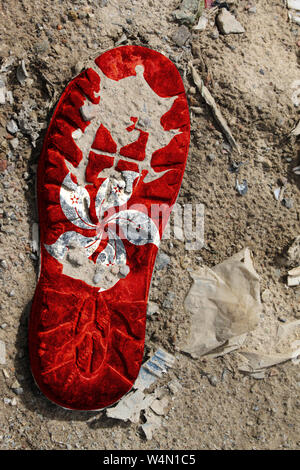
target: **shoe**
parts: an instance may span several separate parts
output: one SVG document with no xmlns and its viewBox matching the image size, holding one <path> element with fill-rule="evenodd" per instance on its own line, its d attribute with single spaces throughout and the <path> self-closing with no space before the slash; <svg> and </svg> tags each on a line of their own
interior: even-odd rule
<svg viewBox="0 0 300 470">
<path fill-rule="evenodd" d="M 189 112 L 182 80 L 174 64 L 162 54 L 147 48 L 138 46 L 123 46 L 105 52 L 67 86 L 56 107 L 45 138 L 38 166 L 37 185 L 40 231 L 40 273 L 29 320 L 29 350 L 32 373 L 39 388 L 51 401 L 65 408 L 80 410 L 98 410 L 113 404 L 131 389 L 138 375 L 143 357 L 147 300 L 151 278 L 161 236 L 179 191 L 187 158 L 190 133 Z"/>
</svg>

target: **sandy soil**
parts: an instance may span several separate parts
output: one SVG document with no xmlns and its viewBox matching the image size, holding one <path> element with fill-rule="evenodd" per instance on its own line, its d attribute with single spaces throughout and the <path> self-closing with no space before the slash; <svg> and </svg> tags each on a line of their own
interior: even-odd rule
<svg viewBox="0 0 300 470">
<path fill-rule="evenodd" d="M 270 369 L 265 379 L 259 381 L 237 372 L 238 354 L 232 353 L 220 358 L 196 360 L 181 353 L 179 346 L 187 337 L 190 327 L 190 316 L 184 311 L 183 303 L 191 284 L 188 268 L 195 269 L 201 262 L 212 267 L 246 246 L 253 250 L 255 268 L 260 275 L 264 310 L 257 332 L 249 336 L 248 346 L 254 337 L 259 338 L 258 351 L 270 352 L 273 330 L 281 320 L 292 321 L 300 317 L 300 288 L 286 288 L 286 268 L 282 262 L 282 254 L 299 233 L 300 205 L 300 178 L 291 171 L 299 162 L 296 139 L 287 137 L 299 117 L 299 109 L 293 103 L 294 82 L 299 79 L 299 50 L 300 28 L 288 22 L 284 2 L 277 0 L 255 0 L 256 13 L 248 13 L 249 0 L 230 2 L 232 11 L 247 31 L 243 34 L 223 36 L 210 24 L 204 32 L 192 32 L 184 47 L 175 46 L 172 36 L 178 27 L 171 14 L 179 1 L 141 0 L 97 0 L 58 1 L 1 0 L 0 5 L 0 65 L 11 55 L 15 60 L 8 72 L 3 72 L 15 103 L 0 105 L 0 295 L 0 339 L 6 343 L 6 364 L 0 365 L 0 449 L 299 449 L 300 402 L 299 397 L 300 368 L 290 362 Z M 148 46 L 164 53 L 176 63 L 184 80 L 190 105 L 202 107 L 202 114 L 193 117 L 189 159 L 178 202 L 205 204 L 205 249 L 187 252 L 182 241 L 163 241 L 161 249 L 171 257 L 168 266 L 155 272 L 150 297 L 161 309 L 148 320 L 145 358 L 160 346 L 177 356 L 176 366 L 160 381 L 162 385 L 175 378 L 181 385 L 152 440 L 146 441 L 139 424 L 125 423 L 107 418 L 104 413 L 83 413 L 64 410 L 48 402 L 37 389 L 30 374 L 26 345 L 28 315 L 37 277 L 38 260 L 31 247 L 31 228 L 37 217 L 34 191 L 36 166 L 44 133 L 56 100 L 66 85 L 88 59 L 115 45 L 125 32 L 128 43 Z M 241 148 L 241 155 L 231 152 L 211 114 L 194 88 L 187 63 L 194 59 L 198 70 L 219 106 Z M 13 149 L 5 126 L 11 118 L 18 118 L 24 109 L 32 130 L 17 133 L 17 149 Z M 239 178 L 248 180 L 249 190 L 245 196 L 240 196 L 235 189 L 235 175 L 227 169 L 233 161 L 248 162 L 242 167 Z M 24 58 L 29 77 L 23 88 L 16 79 L 16 66 Z M 275 200 L 273 190 L 283 183 L 290 208 Z M 36 146 L 32 147 L 32 131 L 37 132 Z M 174 294 L 169 302 L 164 301 L 170 292 Z"/>
</svg>

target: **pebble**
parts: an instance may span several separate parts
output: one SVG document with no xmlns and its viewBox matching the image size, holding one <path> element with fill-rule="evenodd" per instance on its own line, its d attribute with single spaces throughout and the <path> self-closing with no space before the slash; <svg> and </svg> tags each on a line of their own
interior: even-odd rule
<svg viewBox="0 0 300 470">
<path fill-rule="evenodd" d="M 209 375 L 211 374 L 207 375 L 207 378 L 210 384 L 215 387 L 217 385 L 218 381 L 217 377 L 213 375 Z"/>
<path fill-rule="evenodd" d="M 0 364 L 5 365 L 6 363 L 6 347 L 4 341 L 0 340 Z"/>
<path fill-rule="evenodd" d="M 5 271 L 8 267 L 7 261 L 5 260 L 1 260 L 0 264 L 1 268 L 5 269 Z"/>
<path fill-rule="evenodd" d="M 208 156 L 207 157 L 210 162 L 214 161 L 216 159 L 216 155 L 214 154 L 208 154 Z"/>
<path fill-rule="evenodd" d="M 89 121 L 95 118 L 96 116 L 97 111 L 97 107 L 94 105 L 89 105 L 85 104 L 87 105 L 83 105 L 80 109 L 81 114 L 84 121 Z"/>
<path fill-rule="evenodd" d="M 123 265 L 121 266 L 120 266 L 119 270 L 119 274 L 124 277 L 126 277 L 129 273 L 130 269 L 128 265 Z"/>
<path fill-rule="evenodd" d="M 96 284 L 96 285 L 100 283 L 102 277 L 101 273 L 96 273 L 93 277 L 93 283 Z"/>
<path fill-rule="evenodd" d="M 159 313 L 159 305 L 157 303 L 150 301 L 149 302 L 147 308 L 147 315 L 148 317 L 151 316 L 156 313 Z"/>
<path fill-rule="evenodd" d="M 175 293 L 170 291 L 167 295 L 163 303 L 163 307 L 167 309 L 171 309 L 173 306 L 173 302 L 175 298 Z"/>
<path fill-rule="evenodd" d="M 293 207 L 294 203 L 293 199 L 289 198 L 284 198 L 282 201 L 283 205 L 288 209 L 294 208 Z"/>
<path fill-rule="evenodd" d="M 18 138 L 14 138 L 10 140 L 10 146 L 15 150 L 16 150 L 19 144 L 19 142 Z"/>
<path fill-rule="evenodd" d="M 181 47 L 186 43 L 190 36 L 190 32 L 188 28 L 185 26 L 183 25 L 179 27 L 172 36 L 172 39 L 175 44 L 180 47 Z"/>
<path fill-rule="evenodd" d="M 13 135 L 17 133 L 19 129 L 18 130 L 18 126 L 17 124 L 14 120 L 10 120 L 7 124 L 6 128 L 9 133 Z"/>
<path fill-rule="evenodd" d="M 222 8 L 221 12 L 218 14 L 216 22 L 221 33 L 226 34 L 224 35 L 231 34 L 240 34 L 245 32 L 245 30 L 241 24 L 238 21 L 226 8 Z"/>
<path fill-rule="evenodd" d="M 170 263 L 170 258 L 165 252 L 161 251 L 160 251 L 157 257 L 155 265 L 156 269 L 161 270 L 168 266 Z"/>
<path fill-rule="evenodd" d="M 0 104 L 5 104 L 6 98 L 6 89 L 4 81 L 1 78 L 0 81 Z"/>
</svg>

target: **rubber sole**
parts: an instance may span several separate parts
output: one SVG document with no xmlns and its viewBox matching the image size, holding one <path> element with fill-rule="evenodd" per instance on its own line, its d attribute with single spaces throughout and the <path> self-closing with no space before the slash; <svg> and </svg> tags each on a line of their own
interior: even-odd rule
<svg viewBox="0 0 300 470">
<path fill-rule="evenodd" d="M 174 64 L 160 53 L 140 46 L 122 46 L 104 53 L 95 60 L 94 64 L 69 83 L 58 103 L 48 128 L 39 162 L 37 188 L 40 230 L 41 258 L 40 274 L 31 311 L 29 326 L 29 348 L 32 373 L 39 388 L 51 401 L 65 408 L 81 410 L 98 410 L 113 404 L 132 388 L 142 362 L 144 346 L 147 298 L 159 242 L 180 188 L 188 153 L 190 130 L 188 106 L 181 78 Z"/>
</svg>

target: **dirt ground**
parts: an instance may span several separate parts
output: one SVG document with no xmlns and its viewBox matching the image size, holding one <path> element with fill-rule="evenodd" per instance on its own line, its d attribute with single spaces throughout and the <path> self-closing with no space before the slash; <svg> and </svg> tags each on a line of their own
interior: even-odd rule
<svg viewBox="0 0 300 470">
<path fill-rule="evenodd" d="M 281 256 L 299 233 L 300 205 L 300 178 L 291 170 L 300 163 L 296 139 L 287 136 L 299 118 L 299 110 L 293 102 L 299 79 L 300 27 L 289 22 L 284 2 L 277 0 L 236 1 L 227 3 L 246 31 L 242 34 L 221 35 L 212 23 L 202 32 L 191 31 L 185 46 L 176 46 L 172 36 L 179 26 L 171 14 L 179 4 L 179 0 L 51 0 L 0 0 L 0 65 L 11 56 L 14 60 L 10 68 L 0 74 L 15 99 L 0 106 L 0 339 L 6 344 L 6 363 L 0 366 L 0 449 L 296 449 L 300 447 L 300 376 L 299 365 L 290 362 L 271 368 L 261 381 L 238 372 L 238 352 L 213 359 L 193 359 L 180 351 L 180 344 L 186 340 L 191 325 L 188 313 L 184 311 L 183 304 L 192 282 L 188 270 L 203 264 L 212 267 L 247 246 L 253 251 L 255 268 L 261 277 L 261 288 L 264 309 L 257 330 L 248 337 L 246 348 L 255 344 L 258 351 L 269 353 L 273 346 L 272 331 L 282 321 L 292 321 L 300 318 L 300 289 L 286 287 L 286 270 Z M 167 267 L 155 271 L 149 299 L 159 305 L 159 312 L 147 320 L 145 359 L 160 347 L 176 356 L 176 365 L 158 384 L 163 385 L 176 378 L 182 387 L 174 397 L 152 440 L 146 440 L 139 425 L 106 418 L 105 412 L 76 412 L 62 409 L 51 403 L 39 392 L 31 377 L 27 351 L 27 321 L 37 277 L 38 259 L 32 251 L 32 224 L 37 221 L 35 194 L 35 172 L 44 134 L 55 103 L 64 88 L 87 60 L 116 45 L 124 32 L 127 44 L 143 45 L 161 51 L 177 64 L 184 81 L 190 106 L 202 107 L 201 114 L 191 116 L 192 132 L 188 162 L 178 202 L 205 204 L 205 247 L 198 251 L 187 251 L 183 241 L 162 241 L 161 249 L 171 257 Z M 195 89 L 188 67 L 190 60 L 196 60 L 195 65 L 215 99 L 241 149 L 241 155 L 231 151 L 208 109 Z M 242 197 L 235 189 L 235 174 L 229 171 L 230 163 L 248 162 L 240 168 L 239 180 L 248 179 L 248 193 Z M 12 118 L 18 121 L 25 109 L 25 130 L 18 130 L 14 149 L 6 128 L 7 122 Z M 16 67 L 23 58 L 29 76 L 24 87 L 16 79 Z M 273 190 L 285 183 L 285 205 L 274 198 Z"/>
</svg>

